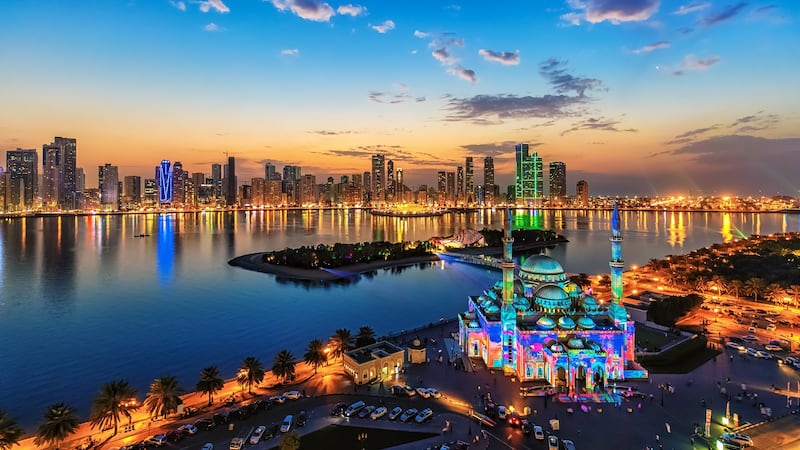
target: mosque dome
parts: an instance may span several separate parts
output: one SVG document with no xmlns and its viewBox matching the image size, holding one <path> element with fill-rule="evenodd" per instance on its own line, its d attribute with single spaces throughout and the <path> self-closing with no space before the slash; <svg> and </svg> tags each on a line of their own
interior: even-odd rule
<svg viewBox="0 0 800 450">
<path fill-rule="evenodd" d="M 572 319 L 567 316 L 563 316 L 558 319 L 558 326 L 563 329 L 574 329 L 575 327 L 575 323 Z"/>
<path fill-rule="evenodd" d="M 544 329 L 549 330 L 555 327 L 555 323 L 552 318 L 551 318 L 547 316 L 541 316 L 536 323 L 540 328 Z"/>
<path fill-rule="evenodd" d="M 571 308 L 572 304 L 572 300 L 566 292 L 557 285 L 551 284 L 546 284 L 534 293 L 535 301 L 536 304 L 541 310 L 552 313 L 565 311 Z"/>
<path fill-rule="evenodd" d="M 550 284 L 544 286 L 535 292 L 535 296 L 537 299 L 550 300 L 569 300 L 568 294 L 562 289 L 559 286 Z"/>
<path fill-rule="evenodd" d="M 579 318 L 577 322 L 577 323 L 580 328 L 587 329 L 591 329 L 595 328 L 595 322 L 590 318 L 586 316 L 582 316 L 584 317 Z"/>
<path fill-rule="evenodd" d="M 539 254 L 533 255 L 526 259 L 520 267 L 519 276 L 524 282 L 540 283 L 538 282 L 555 282 L 566 281 L 567 277 L 562 267 L 559 262 L 548 256 Z"/>
<path fill-rule="evenodd" d="M 584 343 L 582 339 L 578 338 L 572 338 L 574 339 L 570 339 L 567 343 L 567 346 L 573 349 L 583 349 L 584 347 Z"/>
<path fill-rule="evenodd" d="M 591 310 L 596 310 L 598 307 L 598 303 L 596 299 L 594 297 L 590 296 L 585 296 L 582 301 L 583 308 L 588 311 Z"/>
<path fill-rule="evenodd" d="M 526 298 L 523 296 L 515 296 L 514 302 L 514 306 L 517 310 L 524 311 L 529 309 L 530 307 L 530 301 Z"/>
<path fill-rule="evenodd" d="M 495 313 L 499 312 L 499 307 L 495 304 L 493 303 L 488 306 L 484 308 L 485 312 L 488 313 Z"/>
</svg>

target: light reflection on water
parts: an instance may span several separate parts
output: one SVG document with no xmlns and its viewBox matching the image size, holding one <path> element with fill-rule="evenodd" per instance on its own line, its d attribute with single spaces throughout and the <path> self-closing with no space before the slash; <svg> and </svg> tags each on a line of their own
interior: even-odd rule
<svg viewBox="0 0 800 450">
<path fill-rule="evenodd" d="M 1 221 L 0 234 L 0 408 L 16 417 L 28 430 L 34 427 L 46 405 L 62 400 L 77 407 L 83 417 L 99 385 L 117 378 L 126 378 L 139 389 L 141 397 L 154 377 L 174 373 L 186 388 L 195 385 L 200 368 L 216 363 L 227 377 L 232 375 L 244 357 L 253 354 L 269 366 L 276 352 L 286 348 L 298 357 L 312 338 L 327 339 L 336 328 L 369 325 L 382 334 L 453 316 L 465 307 L 465 299 L 499 279 L 499 274 L 485 269 L 446 262 L 378 272 L 360 277 L 357 282 L 317 286 L 280 280 L 271 276 L 229 267 L 226 261 L 241 254 L 321 243 L 414 240 L 450 235 L 461 229 L 501 229 L 505 210 L 450 214 L 439 217 L 406 219 L 372 216 L 360 210 L 309 210 L 26 218 Z M 645 265 L 648 260 L 752 234 L 799 230 L 798 216 L 781 214 L 622 212 L 623 254 L 627 265 Z M 518 211 L 513 212 L 516 227 L 554 229 L 571 242 L 546 250 L 571 273 L 607 273 L 611 211 Z"/>
</svg>

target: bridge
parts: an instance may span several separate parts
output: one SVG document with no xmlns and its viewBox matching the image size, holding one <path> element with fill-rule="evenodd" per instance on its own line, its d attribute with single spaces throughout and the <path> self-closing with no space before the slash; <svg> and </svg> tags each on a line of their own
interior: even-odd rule
<svg viewBox="0 0 800 450">
<path fill-rule="evenodd" d="M 437 252 L 436 255 L 440 257 L 442 260 L 450 262 L 458 262 L 481 266 L 497 270 L 502 270 L 502 260 L 503 259 L 485 255 L 474 255 L 450 252 Z"/>
</svg>

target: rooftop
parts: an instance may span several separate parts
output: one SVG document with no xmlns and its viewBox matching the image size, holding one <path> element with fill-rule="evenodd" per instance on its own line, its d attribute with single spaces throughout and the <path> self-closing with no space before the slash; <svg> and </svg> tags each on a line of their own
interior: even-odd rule
<svg viewBox="0 0 800 450">
<path fill-rule="evenodd" d="M 370 361 L 387 357 L 399 352 L 404 352 L 404 350 L 400 347 L 387 341 L 378 341 L 380 342 L 352 350 L 346 353 L 347 356 L 360 364 Z"/>
</svg>

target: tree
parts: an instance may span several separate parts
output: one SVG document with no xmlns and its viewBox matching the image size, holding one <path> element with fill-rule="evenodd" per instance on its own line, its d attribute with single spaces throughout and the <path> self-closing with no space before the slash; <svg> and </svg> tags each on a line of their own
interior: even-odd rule
<svg viewBox="0 0 800 450">
<path fill-rule="evenodd" d="M 239 384 L 248 388 L 248 393 L 252 394 L 252 385 L 261 383 L 264 379 L 265 371 L 261 362 L 256 358 L 251 356 L 244 359 L 242 366 L 241 366 L 238 378 Z"/>
<path fill-rule="evenodd" d="M 100 427 L 101 430 L 113 425 L 115 436 L 118 432 L 118 424 L 122 417 L 126 417 L 130 421 L 132 417 L 131 413 L 137 409 L 139 405 L 135 402 L 136 391 L 126 380 L 119 380 L 102 385 L 100 391 L 93 401 L 90 418 L 92 428 Z"/>
<path fill-rule="evenodd" d="M 23 434 L 23 430 L 17 425 L 15 420 L 2 411 L 0 411 L 0 450 L 7 450 L 18 444 Z"/>
<path fill-rule="evenodd" d="M 798 297 L 800 297 L 800 285 L 791 285 L 787 290 L 787 295 L 789 295 L 792 297 L 795 308 L 798 304 Z"/>
<path fill-rule="evenodd" d="M 375 337 L 376 335 L 375 331 L 369 326 L 363 326 L 359 328 L 359 332 L 356 336 L 356 340 L 355 347 L 361 347 L 375 343 L 376 341 Z"/>
<path fill-rule="evenodd" d="M 208 395 L 208 406 L 212 405 L 213 401 L 213 395 L 224 388 L 224 381 L 219 372 L 218 368 L 215 366 L 210 366 L 205 368 L 201 371 L 200 378 L 196 385 L 196 389 L 197 391 Z"/>
<path fill-rule="evenodd" d="M 759 278 L 749 278 L 745 283 L 744 288 L 744 292 L 748 295 L 752 296 L 757 303 L 758 299 L 765 287 L 765 283 L 763 279 Z"/>
<path fill-rule="evenodd" d="M 281 350 L 276 356 L 272 368 L 273 375 L 283 378 L 284 383 L 288 379 L 294 378 L 296 361 L 293 355 L 288 350 Z"/>
<path fill-rule="evenodd" d="M 296 431 L 288 434 L 283 437 L 280 442 L 278 446 L 279 450 L 296 450 L 300 449 L 300 443 L 301 445 L 300 437 Z"/>
<path fill-rule="evenodd" d="M 740 294 L 744 289 L 745 283 L 740 280 L 733 280 L 729 282 L 729 284 L 728 289 L 730 293 L 736 297 L 738 299 L 740 295 Z"/>
<path fill-rule="evenodd" d="M 324 345 L 322 341 L 318 339 L 315 339 L 309 342 L 307 350 L 303 357 L 304 361 L 314 368 L 314 374 L 316 374 L 318 367 L 327 362 L 327 355 L 325 352 Z"/>
<path fill-rule="evenodd" d="M 170 412 L 177 412 L 178 407 L 182 402 L 179 396 L 185 392 L 174 376 L 164 376 L 154 380 L 150 386 L 150 390 L 144 402 L 144 405 L 151 418 L 161 417 L 165 419 Z"/>
<path fill-rule="evenodd" d="M 39 425 L 34 442 L 36 446 L 48 445 L 53 444 L 57 447 L 70 435 L 76 432 L 79 426 L 80 422 L 74 409 L 68 406 L 64 403 L 59 403 L 49 406 L 43 416 L 43 423 Z"/>
<path fill-rule="evenodd" d="M 331 352 L 332 357 L 336 358 L 341 357 L 352 348 L 353 340 L 350 330 L 346 329 L 337 329 L 330 340 Z"/>
<path fill-rule="evenodd" d="M 772 283 L 766 287 L 764 297 L 773 303 L 783 303 L 784 299 L 787 295 L 786 291 L 777 283 Z"/>
<path fill-rule="evenodd" d="M 716 293 L 716 294 L 721 295 L 727 291 L 728 287 L 726 281 L 722 276 L 718 275 L 713 275 L 710 281 L 710 289 Z"/>
</svg>

